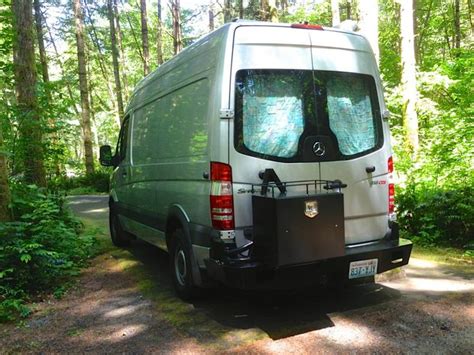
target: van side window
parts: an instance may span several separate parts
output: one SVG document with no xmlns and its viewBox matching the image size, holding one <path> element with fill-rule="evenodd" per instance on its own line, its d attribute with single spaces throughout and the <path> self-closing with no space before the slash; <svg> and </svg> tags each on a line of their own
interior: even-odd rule
<svg viewBox="0 0 474 355">
<path fill-rule="evenodd" d="M 124 119 L 120 133 L 116 151 L 116 154 L 119 158 L 120 163 L 122 161 L 126 158 L 127 154 L 129 135 L 128 133 L 129 129 L 129 118 L 128 116 Z"/>
</svg>

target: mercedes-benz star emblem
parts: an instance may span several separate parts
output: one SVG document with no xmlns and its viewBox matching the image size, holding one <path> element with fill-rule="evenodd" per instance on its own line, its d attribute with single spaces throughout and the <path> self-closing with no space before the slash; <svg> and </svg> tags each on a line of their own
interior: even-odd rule
<svg viewBox="0 0 474 355">
<path fill-rule="evenodd" d="M 322 142 L 318 141 L 314 143 L 313 147 L 313 151 L 316 156 L 322 156 L 324 155 L 326 151 L 326 147 L 325 146 Z"/>
</svg>

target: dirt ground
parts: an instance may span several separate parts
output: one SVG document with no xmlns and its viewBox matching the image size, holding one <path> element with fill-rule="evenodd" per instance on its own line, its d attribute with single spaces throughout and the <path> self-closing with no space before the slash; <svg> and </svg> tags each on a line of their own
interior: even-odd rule
<svg viewBox="0 0 474 355">
<path fill-rule="evenodd" d="M 19 324 L 0 324 L 0 353 L 9 353 L 264 353 L 414 353 L 431 354 L 435 353 L 466 354 L 474 352 L 474 266 L 448 266 L 413 258 L 404 270 L 405 276 L 387 280 L 379 279 L 375 284 L 359 286 L 341 290 L 310 289 L 276 294 L 272 292 L 258 293 L 244 293 L 222 288 L 210 290 L 193 303 L 184 303 L 174 295 L 168 273 L 168 261 L 166 253 L 137 241 L 132 248 L 125 250 L 114 249 L 94 259 L 75 284 L 61 300 L 51 298 L 35 305 L 33 315 Z M 76 214 L 105 230 L 107 212 L 105 196 L 86 196 L 71 198 L 70 203 Z"/>
</svg>

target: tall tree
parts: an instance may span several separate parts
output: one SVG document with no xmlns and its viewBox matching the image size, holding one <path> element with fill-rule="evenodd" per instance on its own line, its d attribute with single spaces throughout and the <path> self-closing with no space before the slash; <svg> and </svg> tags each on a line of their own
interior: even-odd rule
<svg viewBox="0 0 474 355">
<path fill-rule="evenodd" d="M 34 8 L 36 31 L 37 39 L 39 52 L 42 71 L 42 77 L 45 84 L 49 83 L 49 74 L 48 67 L 47 58 L 44 41 L 44 32 L 43 19 L 41 11 L 41 5 L 39 0 L 34 0 Z"/>
<path fill-rule="evenodd" d="M 82 6 L 80 0 L 74 0 L 73 2 L 75 21 L 75 27 L 77 51 L 79 79 L 81 102 L 81 110 L 82 120 L 81 124 L 83 132 L 84 151 L 86 174 L 90 174 L 94 172 L 94 160 L 91 125 L 89 96 L 88 89 L 87 66 L 85 50 L 84 35 L 84 27 Z"/>
<path fill-rule="evenodd" d="M 2 125 L 0 123 L 0 222 L 5 222 L 11 220 L 11 215 L 9 205 L 10 205 L 11 197 L 8 182 L 8 172 L 7 165 L 6 150 L 3 145 Z"/>
<path fill-rule="evenodd" d="M 212 1 L 211 1 L 209 5 L 208 14 L 209 23 L 208 21 L 209 27 L 209 31 L 211 32 L 213 31 L 215 27 L 214 18 L 215 17 L 214 12 L 214 7 Z"/>
<path fill-rule="evenodd" d="M 96 28 L 94 18 L 88 5 L 87 2 L 84 2 L 84 12 L 86 23 L 90 26 L 90 30 L 88 31 L 91 42 L 93 43 L 97 50 L 97 56 L 94 57 L 98 60 L 99 67 L 101 72 L 110 97 L 111 99 L 115 96 L 111 81 L 109 77 L 109 69 L 106 56 L 102 43 L 103 42 L 99 36 L 98 32 Z M 114 109 L 116 121 L 119 127 L 121 123 L 121 118 L 120 111 L 118 105 L 118 100 L 112 100 L 111 101 Z"/>
<path fill-rule="evenodd" d="M 36 89 L 37 80 L 36 75 L 34 41 L 33 21 L 32 4 L 31 0 L 12 0 L 14 40 L 13 54 L 14 52 L 14 67 L 15 85 L 18 108 L 20 119 L 19 129 L 21 138 L 21 157 L 25 172 L 25 180 L 29 182 L 42 186 L 46 185 L 45 171 L 43 162 L 44 156 L 42 137 L 42 126 L 38 108 Z"/>
<path fill-rule="evenodd" d="M 147 11 L 146 4 L 146 0 L 140 0 L 140 7 L 141 23 L 142 45 L 143 60 L 144 70 L 144 76 L 148 75 L 150 71 L 149 64 L 149 51 L 148 30 Z"/>
<path fill-rule="evenodd" d="M 339 0 L 331 0 L 331 4 L 332 22 L 332 26 L 334 27 L 340 24 L 340 19 L 339 4 Z"/>
<path fill-rule="evenodd" d="M 127 68 L 125 56 L 125 52 L 122 39 L 122 34 L 120 22 L 120 18 L 117 4 L 117 0 L 112 0 L 113 2 L 114 19 L 116 31 L 117 45 L 120 50 L 120 57 L 119 55 L 121 69 L 122 67 L 121 77 L 123 84 L 123 92 L 125 101 L 129 100 L 128 99 L 128 83 Z"/>
<path fill-rule="evenodd" d="M 224 0 L 224 10 L 223 8 L 224 14 L 224 23 L 227 23 L 231 21 L 232 19 L 232 4 L 231 0 Z"/>
<path fill-rule="evenodd" d="M 244 19 L 244 0 L 238 0 L 239 10 L 239 19 Z"/>
<path fill-rule="evenodd" d="M 455 43 L 455 48 L 458 49 L 461 47 L 461 36 L 460 15 L 460 0 L 455 0 L 454 3 L 454 23 Z"/>
<path fill-rule="evenodd" d="M 415 158 L 419 149 L 418 124 L 418 118 L 416 108 L 416 104 L 418 96 L 416 85 L 416 68 L 414 44 L 413 7 L 413 0 L 399 0 L 400 6 L 401 50 L 402 72 L 403 100 L 403 114 L 404 126 L 406 131 L 408 143 Z"/>
<path fill-rule="evenodd" d="M 161 0 L 158 0 L 157 7 L 157 12 L 158 22 L 157 27 L 158 25 L 157 34 L 157 57 L 158 65 L 159 65 L 163 64 L 164 60 L 163 59 L 163 32 L 162 17 L 162 13 Z"/>
<path fill-rule="evenodd" d="M 360 31 L 368 40 L 371 46 L 375 56 L 377 63 L 379 63 L 379 55 L 378 32 L 378 0 L 359 0 L 359 7 L 360 19 L 359 23 Z"/>
<path fill-rule="evenodd" d="M 183 46 L 182 41 L 182 35 L 180 15 L 180 0 L 172 0 L 171 3 L 172 14 L 173 26 L 173 41 L 174 53 L 175 55 L 181 51 Z"/>
<path fill-rule="evenodd" d="M 108 0 L 107 3 L 108 13 L 110 28 L 110 33 L 112 52 L 112 56 L 113 68 L 115 84 L 115 91 L 117 102 L 118 112 L 121 120 L 123 119 L 124 113 L 124 109 L 122 93 L 122 88 L 120 76 L 119 59 L 118 61 L 119 53 L 117 47 L 116 32 L 114 14 L 112 0 Z"/>
</svg>

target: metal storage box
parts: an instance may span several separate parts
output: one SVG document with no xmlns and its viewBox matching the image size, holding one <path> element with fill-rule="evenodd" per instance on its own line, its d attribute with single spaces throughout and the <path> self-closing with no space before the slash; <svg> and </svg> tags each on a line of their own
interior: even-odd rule
<svg viewBox="0 0 474 355">
<path fill-rule="evenodd" d="M 256 260 L 260 260 L 269 266 L 282 266 L 306 263 L 342 256 L 345 252 L 344 229 L 344 213 L 343 194 L 339 193 L 318 194 L 294 196 L 283 194 L 277 197 L 252 195 L 253 221 L 254 230 L 253 235 L 254 240 L 252 255 Z"/>
</svg>

